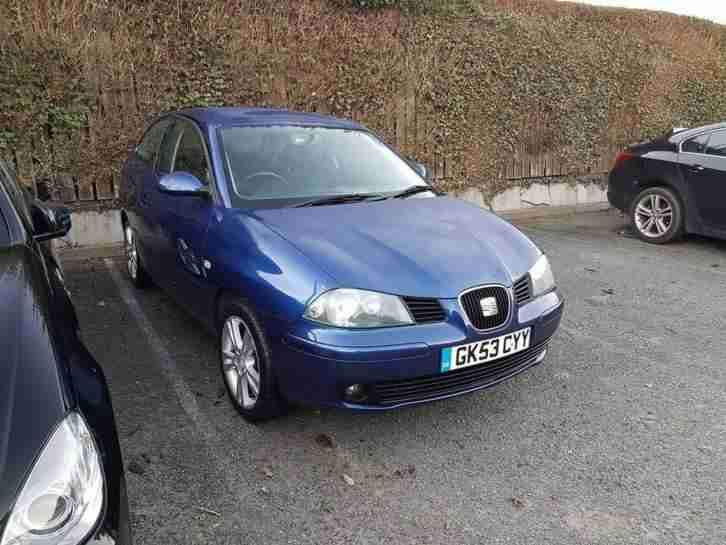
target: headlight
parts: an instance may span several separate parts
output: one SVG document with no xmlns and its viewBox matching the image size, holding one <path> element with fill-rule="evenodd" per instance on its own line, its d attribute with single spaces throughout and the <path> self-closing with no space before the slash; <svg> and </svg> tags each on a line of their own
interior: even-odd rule
<svg viewBox="0 0 726 545">
<path fill-rule="evenodd" d="M 537 297 L 555 289 L 555 280 L 548 260 L 546 256 L 543 254 L 529 272 L 532 283 L 533 293 L 533 297 Z"/>
<path fill-rule="evenodd" d="M 371 328 L 412 324 L 413 322 L 407 309 L 399 297 L 391 295 L 368 291 L 353 289 L 335 289 L 324 293 L 309 304 L 305 311 L 304 316 L 311 320 L 333 326 L 351 328 Z"/>
<path fill-rule="evenodd" d="M 0 545 L 76 545 L 82 542 L 95 527 L 102 512 L 104 503 L 104 480 L 98 451 L 94 440 L 82 416 L 72 412 L 57 428 L 35 464 L 22 490 L 7 524 Z"/>
</svg>

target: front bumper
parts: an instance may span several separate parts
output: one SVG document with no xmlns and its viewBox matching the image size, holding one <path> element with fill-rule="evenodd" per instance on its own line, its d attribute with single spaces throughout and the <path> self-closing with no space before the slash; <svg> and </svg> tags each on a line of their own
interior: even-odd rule
<svg viewBox="0 0 726 545">
<path fill-rule="evenodd" d="M 558 292 L 554 291 L 516 309 L 510 322 L 504 327 L 482 334 L 467 326 L 456 300 L 442 300 L 448 319 L 440 323 L 375 330 L 346 330 L 322 327 L 303 320 L 295 325 L 280 342 L 275 360 L 281 392 L 286 399 L 298 403 L 363 410 L 384 410 L 451 397 L 490 387 L 514 376 L 542 362 L 546 353 L 548 343 L 558 327 L 565 304 Z M 446 373 L 440 371 L 441 349 L 497 336 L 532 326 L 532 341 L 528 350 L 493 362 Z M 351 384 L 364 384 L 368 398 L 358 404 L 345 401 L 344 389 Z"/>
</svg>

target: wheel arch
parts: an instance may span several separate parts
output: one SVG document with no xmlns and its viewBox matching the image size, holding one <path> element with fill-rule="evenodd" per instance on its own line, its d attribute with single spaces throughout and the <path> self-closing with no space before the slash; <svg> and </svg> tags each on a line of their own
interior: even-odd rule
<svg viewBox="0 0 726 545">
<path fill-rule="evenodd" d="M 212 309 L 211 325 L 215 333 L 218 331 L 222 324 L 221 321 L 222 307 L 224 302 L 232 300 L 233 301 L 241 301 L 251 307 L 248 298 L 243 295 L 240 291 L 223 287 L 218 289 L 215 294 Z"/>
<path fill-rule="evenodd" d="M 223 325 L 224 314 L 222 310 L 225 302 L 230 301 L 239 304 L 243 304 L 252 315 L 262 333 L 263 337 L 262 341 L 267 347 L 270 358 L 276 350 L 281 338 L 274 334 L 266 320 L 267 316 L 256 309 L 250 298 L 245 296 L 240 290 L 225 288 L 219 288 L 216 293 L 214 299 L 212 326 L 214 335 L 218 336 Z M 281 369 L 273 366 L 273 374 L 275 378 L 275 387 L 276 397 L 281 401 L 283 398 L 277 384 L 279 384 Z"/>
<path fill-rule="evenodd" d="M 687 224 L 686 220 L 688 216 L 684 200 L 680 191 L 671 184 L 665 183 L 659 183 L 656 179 L 649 184 L 643 184 L 635 195 L 630 205 L 628 214 L 633 228 L 641 239 L 645 241 L 659 244 L 666 243 L 679 239 L 684 233 L 688 232 Z M 642 235 L 636 223 L 635 212 L 636 205 L 642 195 L 651 190 L 660 190 L 661 195 L 667 193 L 678 202 L 674 203 L 679 210 L 680 221 L 675 228 L 663 233 L 659 233 L 657 237 L 646 237 Z"/>
</svg>

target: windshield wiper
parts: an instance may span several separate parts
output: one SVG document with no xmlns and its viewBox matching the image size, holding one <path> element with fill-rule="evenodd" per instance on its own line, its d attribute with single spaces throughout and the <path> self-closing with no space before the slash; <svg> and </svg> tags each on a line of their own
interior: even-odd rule
<svg viewBox="0 0 726 545">
<path fill-rule="evenodd" d="M 391 198 L 403 198 L 411 196 L 417 194 L 425 192 L 429 192 L 436 193 L 434 189 L 430 186 L 426 185 L 413 185 L 391 196 Z"/>
<path fill-rule="evenodd" d="M 380 194 L 360 193 L 352 193 L 348 194 L 337 195 L 310 200 L 299 204 L 294 205 L 294 207 L 306 207 L 326 205 L 340 204 L 365 201 L 370 200 L 384 200 L 386 197 Z"/>
</svg>

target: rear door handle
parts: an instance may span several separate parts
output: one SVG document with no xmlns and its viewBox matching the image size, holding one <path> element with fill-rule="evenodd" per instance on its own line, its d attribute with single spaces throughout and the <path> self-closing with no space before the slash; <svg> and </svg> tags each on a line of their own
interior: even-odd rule
<svg viewBox="0 0 726 545">
<path fill-rule="evenodd" d="M 697 173 L 701 172 L 705 170 L 705 167 L 701 165 L 694 165 L 690 167 L 690 170 L 695 173 Z"/>
</svg>

